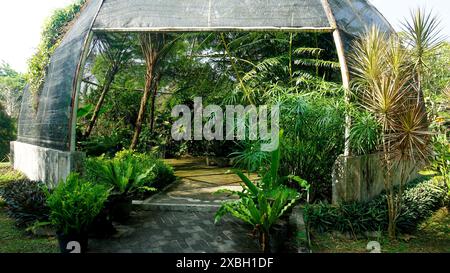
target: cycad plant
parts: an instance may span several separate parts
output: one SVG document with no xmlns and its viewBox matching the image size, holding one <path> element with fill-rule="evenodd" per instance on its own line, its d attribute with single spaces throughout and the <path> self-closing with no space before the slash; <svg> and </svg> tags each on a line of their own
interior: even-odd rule
<svg viewBox="0 0 450 273">
<path fill-rule="evenodd" d="M 383 165 L 385 169 L 384 183 L 387 197 L 389 220 L 388 232 L 391 239 L 396 237 L 396 223 L 401 211 L 403 185 L 409 180 L 412 173 L 418 165 L 427 161 L 430 154 L 430 134 L 428 130 L 428 124 L 425 106 L 418 100 L 417 83 L 414 79 L 415 75 L 415 69 L 406 49 L 402 45 L 398 37 L 381 32 L 378 28 L 374 27 L 354 43 L 353 53 L 351 57 L 351 61 L 353 68 L 354 81 L 353 86 L 360 106 L 374 115 L 381 127 L 381 149 L 383 153 Z M 393 171 L 401 172 L 398 191 L 394 188 Z M 407 162 L 413 162 L 412 167 Z"/>
<path fill-rule="evenodd" d="M 154 171 L 156 164 L 148 168 L 142 168 L 135 157 L 130 154 L 123 153 L 124 157 L 117 157 L 110 159 L 106 159 L 102 157 L 93 159 L 89 159 L 87 163 L 88 167 L 89 178 L 93 180 L 98 180 L 99 183 L 104 184 L 112 188 L 112 194 L 116 196 L 120 196 L 126 199 L 133 197 L 137 192 L 154 191 L 157 190 L 150 186 L 148 182 L 151 181 L 154 175 Z"/>
</svg>

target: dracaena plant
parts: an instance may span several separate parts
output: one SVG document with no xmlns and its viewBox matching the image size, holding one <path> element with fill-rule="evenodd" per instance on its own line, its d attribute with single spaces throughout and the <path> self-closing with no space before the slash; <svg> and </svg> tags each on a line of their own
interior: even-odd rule
<svg viewBox="0 0 450 273">
<path fill-rule="evenodd" d="M 414 79 L 415 75 L 414 66 L 409 57 L 408 52 L 402 45 L 401 41 L 395 36 L 390 36 L 374 27 L 354 43 L 353 50 L 351 57 L 353 67 L 354 83 L 354 89 L 359 106 L 373 115 L 381 127 L 381 146 L 383 166 L 385 169 L 384 184 L 387 196 L 389 224 L 388 231 L 390 238 L 396 238 L 396 223 L 401 213 L 403 185 L 408 181 L 416 168 L 428 160 L 430 153 L 430 134 L 428 130 L 429 125 L 424 104 L 418 99 L 419 95 L 417 83 Z M 393 172 L 400 172 L 400 178 L 398 190 L 394 188 L 395 184 Z"/>
<path fill-rule="evenodd" d="M 441 27 L 439 18 L 432 13 L 422 8 L 411 11 L 410 20 L 403 22 L 403 31 L 402 36 L 404 42 L 409 49 L 411 54 L 409 56 L 413 62 L 415 75 L 415 79 L 417 83 L 419 94 L 421 96 L 423 81 L 430 64 L 428 61 L 430 56 L 436 55 L 437 50 L 442 46 L 446 37 L 441 34 Z"/>
</svg>

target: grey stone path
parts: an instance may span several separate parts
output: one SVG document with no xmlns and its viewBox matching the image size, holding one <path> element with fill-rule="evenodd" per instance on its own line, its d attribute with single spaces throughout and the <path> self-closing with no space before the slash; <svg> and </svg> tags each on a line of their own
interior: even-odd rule
<svg viewBox="0 0 450 273">
<path fill-rule="evenodd" d="M 205 165 L 204 160 L 195 159 L 170 160 L 166 163 L 173 165 L 179 180 L 164 191 L 144 201 L 135 202 L 136 211 L 126 226 L 115 226 L 118 232 L 113 238 L 99 240 L 93 238 L 89 243 L 90 252 L 118 253 L 122 252 L 135 253 L 238 253 L 259 252 L 258 241 L 251 236 L 251 228 L 243 223 L 231 217 L 224 217 L 221 223 L 214 225 L 214 215 L 221 203 L 230 198 L 225 195 L 212 194 L 220 189 L 241 190 L 238 177 L 227 168 L 210 167 Z"/>
<path fill-rule="evenodd" d="M 157 211 L 137 211 L 132 217 L 127 226 L 116 226 L 119 232 L 112 238 L 99 240 L 97 239 L 90 239 L 89 244 L 89 252 L 96 253 L 235 253 L 254 253 L 259 252 L 258 243 L 256 239 L 251 236 L 249 227 L 235 219 L 230 217 L 224 218 L 221 223 L 214 225 L 214 213 L 210 212 Z"/>
<path fill-rule="evenodd" d="M 204 161 L 197 159 L 169 160 L 168 163 L 174 167 L 179 180 L 164 191 L 144 201 L 138 201 L 134 202 L 135 211 L 126 225 L 114 225 L 118 232 L 112 238 L 104 239 L 89 239 L 89 251 L 93 253 L 255 253 L 260 252 L 258 241 L 251 233 L 251 227 L 240 221 L 229 216 L 224 217 L 220 223 L 214 225 L 214 216 L 221 202 L 231 198 L 226 195 L 217 195 L 213 193 L 220 189 L 241 190 L 238 177 L 228 168 L 209 167 L 204 165 Z M 304 226 L 301 215 L 294 218 L 293 222 L 299 222 L 298 226 Z M 250 179 L 258 179 L 253 174 Z"/>
</svg>

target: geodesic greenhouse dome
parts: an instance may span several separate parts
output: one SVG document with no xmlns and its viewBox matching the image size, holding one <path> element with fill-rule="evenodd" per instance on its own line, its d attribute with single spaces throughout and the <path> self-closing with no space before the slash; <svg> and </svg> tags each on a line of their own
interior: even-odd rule
<svg viewBox="0 0 450 273">
<path fill-rule="evenodd" d="M 56 180 L 74 168 L 75 137 L 78 97 L 85 60 L 91 44 L 93 35 L 100 32 L 171 32 L 234 31 L 296 31 L 332 33 L 339 57 L 344 85 L 348 84 L 348 70 L 345 55 L 352 38 L 356 36 L 372 25 L 376 25 L 383 31 L 392 31 L 391 26 L 381 14 L 367 0 L 91 0 L 86 3 L 79 16 L 75 21 L 52 56 L 43 87 L 40 94 L 38 108 L 33 109 L 33 96 L 27 91 L 24 96 L 19 121 L 18 140 L 12 144 L 14 167 L 23 171 L 33 179 L 40 179 L 51 176 Z"/>
</svg>

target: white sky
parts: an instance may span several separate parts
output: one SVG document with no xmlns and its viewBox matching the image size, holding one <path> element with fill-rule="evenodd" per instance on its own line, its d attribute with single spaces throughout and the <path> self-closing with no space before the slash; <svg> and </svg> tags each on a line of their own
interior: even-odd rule
<svg viewBox="0 0 450 273">
<path fill-rule="evenodd" d="M 71 0 L 0 0 L 0 59 L 10 63 L 14 69 L 22 72 L 26 71 L 28 58 L 32 55 L 39 42 L 42 25 L 46 17 L 48 17 L 54 9 L 64 7 L 73 1 Z M 410 9 L 424 6 L 434 11 L 439 15 L 442 20 L 444 29 L 444 34 L 450 38 L 450 0 L 370 0 L 387 18 L 395 27 L 399 26 L 398 22 L 409 15 Z"/>
</svg>

